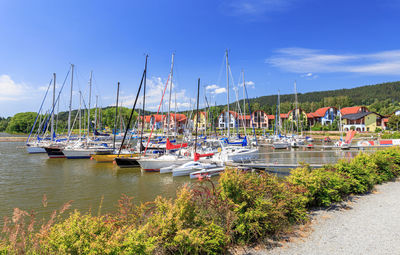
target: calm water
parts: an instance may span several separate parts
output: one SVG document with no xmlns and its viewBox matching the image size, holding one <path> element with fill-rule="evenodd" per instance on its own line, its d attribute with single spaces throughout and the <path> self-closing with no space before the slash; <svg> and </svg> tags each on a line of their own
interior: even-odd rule
<svg viewBox="0 0 400 255">
<path fill-rule="evenodd" d="M 56 159 L 48 159 L 47 154 L 27 154 L 22 143 L 12 142 L 1 142 L 0 148 L 0 222 L 3 216 L 10 216 L 15 207 L 30 211 L 34 210 L 40 215 L 47 214 L 53 210 L 61 207 L 63 203 L 73 199 L 73 208 L 85 211 L 90 209 L 97 213 L 102 196 L 104 196 L 102 212 L 108 212 L 113 211 L 122 193 L 134 197 L 136 202 L 153 200 L 158 195 L 173 197 L 177 188 L 187 183 L 191 183 L 189 177 L 173 177 L 169 174 L 149 173 L 143 173 L 138 169 L 121 169 L 111 163 L 98 163 L 94 161 L 82 159 L 78 160 Z M 295 151 L 285 150 L 274 153 L 268 148 L 263 147 L 261 156 L 269 162 L 286 163 L 304 162 L 317 164 L 335 162 L 339 158 L 354 156 L 358 152 L 330 151 L 320 151 L 314 152 L 299 150 Z M 48 200 L 48 206 L 44 209 L 41 202 L 44 193 Z"/>
</svg>

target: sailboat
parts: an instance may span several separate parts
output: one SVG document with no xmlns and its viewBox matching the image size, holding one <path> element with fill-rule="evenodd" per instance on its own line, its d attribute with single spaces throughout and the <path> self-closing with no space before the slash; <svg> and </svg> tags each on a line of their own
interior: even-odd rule
<svg viewBox="0 0 400 255">
<path fill-rule="evenodd" d="M 275 149 L 285 149 L 289 148 L 290 145 L 286 138 L 282 137 L 281 136 L 280 129 L 281 131 L 281 126 L 280 107 L 280 92 L 278 89 L 278 97 L 277 108 L 275 128 L 275 135 L 274 140 L 272 144 L 272 147 Z"/>
<path fill-rule="evenodd" d="M 123 157 L 125 156 L 121 156 L 122 149 L 124 145 L 129 128 L 132 121 L 133 114 L 135 111 L 136 106 L 138 98 L 139 97 L 142 86 L 144 87 L 143 100 L 143 108 L 142 115 L 143 113 L 141 132 L 140 139 L 138 143 L 140 154 L 142 153 L 143 149 L 142 140 L 143 142 L 144 120 L 145 120 L 144 116 L 145 110 L 144 112 L 145 102 L 146 81 L 147 71 L 147 63 L 148 55 L 146 55 L 145 62 L 145 67 L 142 76 L 141 80 L 135 100 L 132 109 L 124 134 L 118 153 L 117 157 L 114 160 L 119 167 L 122 168 L 127 168 L 136 167 L 140 166 L 137 160 L 139 157 L 135 156 L 129 157 L 130 156 Z"/>
<path fill-rule="evenodd" d="M 62 143 L 55 141 L 54 119 L 54 113 L 56 101 L 55 99 L 56 79 L 56 75 L 54 72 L 53 77 L 53 95 L 51 115 L 51 143 L 47 146 L 43 147 L 48 155 L 49 158 L 65 158 L 65 156 L 62 150 L 64 146 L 64 143 Z M 57 99 L 57 102 L 59 99 L 60 93 Z"/>
<path fill-rule="evenodd" d="M 118 155 L 118 150 L 116 150 L 116 138 L 117 132 L 116 134 L 117 127 L 118 105 L 119 95 L 120 81 L 119 83 L 118 81 L 117 86 L 116 108 L 114 123 L 114 127 L 113 144 L 112 148 L 108 150 L 98 150 L 91 154 L 91 159 L 93 159 L 97 162 L 100 163 L 113 162 L 116 157 L 125 158 L 126 158 L 136 157 L 140 155 L 137 153 L 132 153 L 132 150 L 126 149 L 122 150 L 120 155 Z M 121 122 L 122 120 L 122 115 L 121 117 Z"/>
<path fill-rule="evenodd" d="M 185 156 L 177 154 L 171 153 L 171 150 L 166 149 L 166 154 L 159 156 L 145 156 L 149 146 L 155 123 L 153 123 L 152 129 L 147 141 L 144 152 L 141 157 L 137 161 L 140 165 L 143 171 L 149 172 L 160 171 L 161 168 L 167 167 L 173 165 L 180 165 L 190 161 L 191 159 Z M 158 116 L 162 104 L 166 89 L 167 89 L 168 81 L 170 86 L 169 89 L 170 93 L 169 96 L 171 101 L 172 89 L 172 83 L 174 60 L 174 54 L 172 54 L 170 74 L 165 87 L 157 113 Z M 170 105 L 169 107 L 168 111 L 167 126 L 167 139 L 169 136 L 170 126 Z M 175 145 L 178 146 L 183 146 L 181 145 Z M 169 106 L 170 102 L 169 100 Z M 144 107 L 143 110 L 144 113 Z"/>
</svg>

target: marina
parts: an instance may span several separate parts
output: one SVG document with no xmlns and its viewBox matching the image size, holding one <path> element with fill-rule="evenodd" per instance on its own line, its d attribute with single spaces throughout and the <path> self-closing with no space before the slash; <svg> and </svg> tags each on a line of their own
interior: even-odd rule
<svg viewBox="0 0 400 255">
<path fill-rule="evenodd" d="M 0 211 L 0 215 L 9 215 L 16 206 L 26 210 L 34 210 L 43 215 L 47 215 L 53 210 L 58 208 L 68 201 L 73 200 L 72 207 L 84 211 L 91 209 L 97 211 L 101 203 L 102 212 L 111 212 L 116 209 L 118 199 L 124 194 L 134 197 L 135 203 L 150 201 L 157 196 L 174 197 L 178 188 L 184 185 L 198 182 L 198 176 L 191 179 L 188 174 L 184 176 L 174 176 L 170 173 L 162 174 L 158 172 L 149 172 L 141 171 L 140 167 L 130 168 L 121 168 L 111 162 L 97 164 L 95 160 L 85 159 L 48 158 L 47 154 L 27 154 L 22 142 L 1 142 L 0 147 L 0 157 L 8 159 L 0 161 L 0 197 L 2 204 Z M 246 167 L 252 167 L 260 169 L 268 169 L 281 176 L 287 175 L 292 167 L 297 166 L 298 162 L 302 162 L 317 166 L 328 163 L 333 163 L 342 158 L 353 158 L 360 150 L 317 150 L 313 151 L 297 149 L 274 151 L 270 146 L 261 146 L 258 161 L 252 165 L 248 163 Z M 50 204 L 44 209 L 41 202 L 45 193 Z M 211 177 L 215 173 L 207 174 L 202 177 L 210 177 L 212 181 L 217 180 L 215 177 Z M 219 173 L 222 169 L 217 167 L 215 172 Z"/>
</svg>

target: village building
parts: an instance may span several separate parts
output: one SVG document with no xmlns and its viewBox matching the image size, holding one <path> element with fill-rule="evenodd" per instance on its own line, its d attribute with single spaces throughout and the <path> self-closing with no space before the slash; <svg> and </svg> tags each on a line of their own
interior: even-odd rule
<svg viewBox="0 0 400 255">
<path fill-rule="evenodd" d="M 238 126 L 238 118 L 239 114 L 234 111 L 229 111 L 229 113 L 228 115 L 228 111 L 222 111 L 218 118 L 218 128 L 223 129 L 228 128 L 228 120 L 230 128 L 234 128 Z"/>
<path fill-rule="evenodd" d="M 317 109 L 315 112 L 309 113 L 307 113 L 308 124 L 311 126 L 315 125 L 316 123 L 320 123 L 323 125 L 328 125 L 332 124 L 337 116 L 340 115 L 340 111 L 335 107 L 325 107 Z"/>
<path fill-rule="evenodd" d="M 199 112 L 199 119 L 198 126 L 197 126 L 199 130 L 206 130 L 207 122 L 208 116 L 207 118 L 207 113 L 202 111 L 203 112 Z M 195 113 L 193 119 L 193 127 L 196 127 L 197 121 L 197 113 Z"/>
<path fill-rule="evenodd" d="M 187 118 L 186 115 L 182 114 L 174 113 L 170 113 L 169 116 L 169 127 L 168 124 L 168 114 L 164 119 L 164 126 L 165 130 L 172 130 L 181 131 L 184 129 L 187 122 Z"/>
<path fill-rule="evenodd" d="M 255 128 L 268 128 L 269 125 L 268 116 L 264 111 L 260 110 L 257 110 L 252 113 L 251 118 Z"/>
<path fill-rule="evenodd" d="M 340 113 L 343 117 L 345 115 L 358 113 L 365 112 L 369 112 L 368 108 L 364 106 L 355 106 L 353 107 L 345 107 L 340 109 Z"/>
<path fill-rule="evenodd" d="M 375 132 L 376 128 L 384 129 L 384 124 L 382 120 L 383 119 L 381 115 L 374 112 L 370 112 L 358 111 L 360 112 L 349 114 L 343 115 L 342 117 L 343 121 L 342 126 L 344 131 L 354 130 L 360 132 L 366 132 L 364 131 Z"/>
<path fill-rule="evenodd" d="M 239 127 L 244 127 L 245 124 L 246 128 L 248 127 L 251 127 L 251 115 L 246 115 L 244 116 L 242 115 L 238 117 L 238 123 Z"/>
</svg>

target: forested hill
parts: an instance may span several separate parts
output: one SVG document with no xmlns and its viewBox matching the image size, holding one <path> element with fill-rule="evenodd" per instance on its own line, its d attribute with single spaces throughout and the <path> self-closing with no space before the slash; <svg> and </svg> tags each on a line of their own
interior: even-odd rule
<svg viewBox="0 0 400 255">
<path fill-rule="evenodd" d="M 362 86 L 350 89 L 343 89 L 323 91 L 312 92 L 301 94 L 303 93 L 298 93 L 298 100 L 300 103 L 307 102 L 318 102 L 325 98 L 330 97 L 334 97 L 347 96 L 351 100 L 352 104 L 357 105 L 368 105 L 373 104 L 377 99 L 378 101 L 390 99 L 391 101 L 398 102 L 400 101 L 400 81 L 395 82 L 391 82 L 373 85 Z M 250 99 L 250 102 L 256 102 L 262 105 L 276 105 L 277 101 L 277 95 L 272 95 L 268 96 L 263 96 L 256 98 Z M 294 94 L 284 94 L 286 95 L 281 95 L 280 100 L 281 102 L 294 101 Z"/>
</svg>

